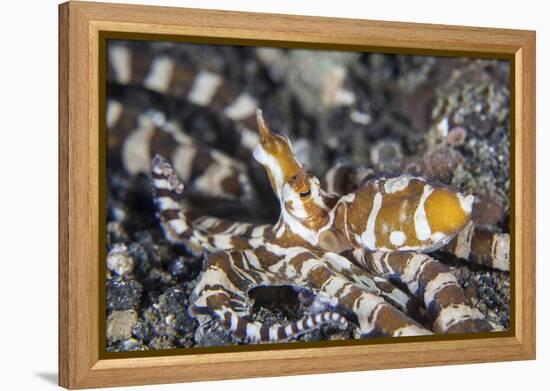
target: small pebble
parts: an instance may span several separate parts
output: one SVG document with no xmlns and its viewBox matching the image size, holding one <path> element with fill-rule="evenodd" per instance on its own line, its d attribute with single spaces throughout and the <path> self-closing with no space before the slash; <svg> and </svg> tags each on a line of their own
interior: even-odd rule
<svg viewBox="0 0 550 391">
<path fill-rule="evenodd" d="M 487 226 L 494 226 L 503 221 L 504 217 L 504 206 L 497 200 L 491 195 L 487 194 L 483 195 L 476 195 L 476 202 L 474 203 L 472 219 L 477 224 Z"/>
<path fill-rule="evenodd" d="M 107 309 L 112 310 L 122 310 L 137 309 L 141 301 L 141 297 L 143 290 L 143 285 L 139 282 L 135 280 L 128 280 L 118 277 L 116 278 L 107 280 L 106 295 L 107 305 Z"/>
<path fill-rule="evenodd" d="M 230 337 L 225 330 L 223 330 L 218 326 L 211 323 L 200 325 L 196 330 L 194 337 L 196 342 L 196 346 L 201 347 L 213 347 L 218 346 L 233 345 L 234 343 Z"/>
<path fill-rule="evenodd" d="M 132 273 L 134 266 L 134 260 L 129 256 L 128 252 L 128 248 L 123 244 L 116 244 L 111 250 L 107 256 L 107 268 L 112 271 L 121 276 L 128 273 Z"/>
<path fill-rule="evenodd" d="M 448 118 L 443 118 L 436 126 L 436 128 L 438 132 L 440 137 L 447 137 L 449 129 L 449 122 Z"/>
<path fill-rule="evenodd" d="M 466 137 L 467 133 L 466 128 L 465 128 L 461 126 L 454 126 L 449 132 L 447 136 L 447 141 L 450 145 L 455 146 L 459 146 L 464 144 Z"/>
<path fill-rule="evenodd" d="M 120 346 L 120 350 L 125 351 L 133 351 L 148 350 L 146 346 L 140 341 L 134 338 L 130 338 L 121 342 Z"/>
<path fill-rule="evenodd" d="M 383 140 L 373 145 L 370 151 L 370 161 L 375 170 L 381 173 L 398 173 L 401 168 L 403 160 L 403 154 L 400 145 L 393 141 Z"/>
<path fill-rule="evenodd" d="M 137 322 L 137 313 L 133 310 L 127 310 L 123 311 L 114 311 L 108 316 L 107 321 L 107 339 L 112 342 L 125 340 L 130 338 L 132 335 L 132 329 L 133 325 Z"/>
</svg>

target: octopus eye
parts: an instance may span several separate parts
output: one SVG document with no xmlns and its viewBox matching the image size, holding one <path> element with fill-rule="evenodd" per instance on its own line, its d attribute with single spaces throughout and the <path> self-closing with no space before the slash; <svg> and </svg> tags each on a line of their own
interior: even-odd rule
<svg viewBox="0 0 550 391">
<path fill-rule="evenodd" d="M 306 191 L 308 192 L 301 192 L 299 193 L 301 198 L 307 197 L 311 195 L 311 190 Z"/>
</svg>

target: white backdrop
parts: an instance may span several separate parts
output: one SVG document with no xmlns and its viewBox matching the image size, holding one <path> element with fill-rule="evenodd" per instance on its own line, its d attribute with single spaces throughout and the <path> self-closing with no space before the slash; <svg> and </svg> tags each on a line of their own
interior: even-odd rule
<svg viewBox="0 0 550 391">
<path fill-rule="evenodd" d="M 0 276 L 0 358 L 3 362 L 0 380 L 3 389 L 50 389 L 56 387 L 57 365 L 57 40 L 57 0 L 28 0 L 2 3 L 0 30 L 3 38 L 0 65 L 0 161 L 1 165 L 0 206 L 0 257 L 1 263 Z M 501 0 L 448 2 L 416 0 L 370 2 L 343 0 L 321 2 L 312 0 L 217 1 L 213 0 L 141 1 L 135 3 L 297 14 L 527 29 L 537 30 L 537 94 L 538 110 L 537 121 L 538 211 L 537 231 L 538 285 L 537 292 L 538 360 L 534 361 L 307 376 L 216 382 L 158 386 L 154 390 L 214 390 L 222 387 L 227 390 L 263 388 L 282 389 L 304 388 L 324 390 L 357 387 L 372 390 L 383 389 L 462 390 L 466 388 L 499 390 L 517 390 L 529 387 L 547 378 L 550 365 L 548 339 L 550 318 L 547 300 L 550 292 L 549 283 L 542 280 L 550 272 L 545 254 L 550 252 L 548 237 L 550 227 L 542 222 L 549 219 L 549 208 L 544 204 L 550 197 L 550 188 L 545 172 L 550 163 L 548 128 L 548 117 L 543 115 L 550 102 L 548 44 L 549 28 L 542 1 L 505 2 Z"/>
</svg>

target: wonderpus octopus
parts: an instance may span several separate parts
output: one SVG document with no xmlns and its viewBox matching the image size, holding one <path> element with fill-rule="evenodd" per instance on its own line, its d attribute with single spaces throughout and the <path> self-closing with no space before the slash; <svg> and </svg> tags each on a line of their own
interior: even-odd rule
<svg viewBox="0 0 550 391">
<path fill-rule="evenodd" d="M 357 337 L 422 335 L 434 333 L 462 333 L 488 331 L 492 328 L 479 311 L 470 306 L 456 279 L 445 265 L 426 254 L 440 248 L 463 256 L 469 253 L 472 260 L 485 262 L 489 259 L 496 268 L 508 269 L 508 235 L 493 234 L 473 229 L 469 224 L 474 198 L 417 177 L 405 175 L 392 177 L 365 178 L 353 192 L 343 195 L 329 193 L 322 189 L 319 179 L 307 172 L 294 156 L 289 139 L 270 132 L 258 110 L 258 125 L 261 137 L 260 143 L 254 150 L 254 157 L 265 169 L 281 207 L 280 218 L 275 225 L 254 225 L 205 216 L 194 218 L 178 202 L 185 189 L 171 165 L 161 156 L 155 156 L 152 163 L 152 181 L 159 218 L 169 241 L 205 250 L 208 254 L 189 310 L 201 323 L 214 319 L 238 338 L 254 342 L 286 341 L 327 323 L 347 327 L 349 320 L 357 325 Z M 250 309 L 249 290 L 259 286 L 276 286 L 287 285 L 299 290 L 312 291 L 314 299 L 309 304 L 310 314 L 302 319 L 286 324 L 267 325 L 247 319 Z M 428 323 L 424 325 L 415 320 L 426 308 Z M 390 281 L 397 281 L 399 288 Z"/>
<path fill-rule="evenodd" d="M 120 102 L 111 99 L 107 107 L 107 127 L 110 133 L 108 149 L 109 164 L 120 163 L 131 174 L 150 173 L 157 214 L 168 241 L 203 257 L 202 270 L 192 294 L 188 311 L 200 324 L 217 323 L 235 338 L 247 342 L 276 342 L 287 341 L 327 324 L 342 328 L 353 327 L 356 338 L 480 332 L 493 330 L 490 324 L 470 303 L 449 267 L 429 255 L 437 249 L 467 260 L 501 270 L 509 270 L 509 235 L 474 226 L 470 218 L 475 198 L 419 176 L 407 175 L 379 176 L 368 170 L 338 165 L 329 170 L 322 182 L 305 168 L 297 158 L 289 138 L 270 132 L 256 103 L 249 95 L 232 92 L 220 77 L 210 72 L 193 73 L 177 62 L 163 56 L 138 62 L 134 57 L 139 56 L 124 45 L 110 45 L 108 79 L 113 84 L 142 86 L 157 93 L 182 96 L 193 105 L 215 107 L 237 125 L 240 141 L 240 160 L 209 148 L 187 136 L 176 124 L 154 110 L 144 115 L 129 114 Z M 242 162 L 251 154 L 264 169 L 280 206 L 280 217 L 274 225 L 261 225 L 196 214 L 187 201 L 194 193 L 228 200 L 253 199 L 250 180 Z M 251 319 L 252 301 L 249 294 L 256 287 L 288 286 L 294 288 L 307 312 L 302 319 L 286 323 L 269 324 Z"/>
</svg>

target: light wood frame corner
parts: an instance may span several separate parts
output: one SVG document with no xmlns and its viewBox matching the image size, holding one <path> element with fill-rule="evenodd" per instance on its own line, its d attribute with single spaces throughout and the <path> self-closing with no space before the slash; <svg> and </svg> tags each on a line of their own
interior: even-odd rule
<svg viewBox="0 0 550 391">
<path fill-rule="evenodd" d="M 59 5 L 59 384 L 68 388 L 80 388 L 315 373 L 512 360 L 535 359 L 535 32 L 530 31 L 296 16 L 82 2 L 71 2 Z M 155 34 L 174 37 L 190 36 L 221 40 L 246 40 L 273 44 L 344 47 L 359 50 L 416 54 L 462 55 L 509 59 L 511 63 L 511 98 L 514 104 L 510 117 L 514 149 L 512 167 L 514 205 L 512 215 L 515 225 L 512 253 L 515 260 L 513 270 L 514 303 L 512 307 L 514 322 L 509 335 L 499 338 L 442 340 L 435 342 L 412 342 L 307 348 L 111 359 L 101 359 L 98 302 L 101 288 L 99 278 L 101 225 L 100 208 L 101 141 L 99 113 L 99 36 L 104 31 Z"/>
</svg>

